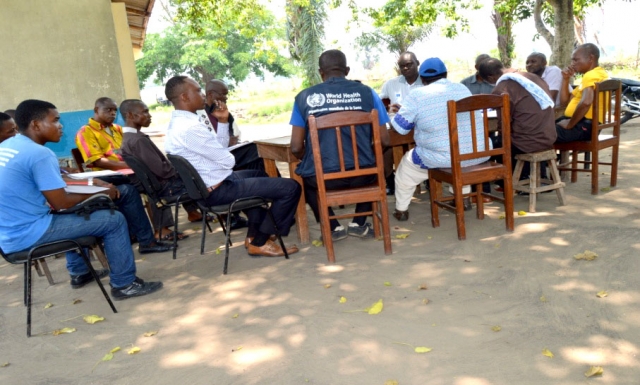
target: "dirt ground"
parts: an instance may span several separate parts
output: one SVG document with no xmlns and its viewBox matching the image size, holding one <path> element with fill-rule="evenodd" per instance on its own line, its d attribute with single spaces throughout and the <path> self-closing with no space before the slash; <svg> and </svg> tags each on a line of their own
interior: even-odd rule
<svg viewBox="0 0 640 385">
<path fill-rule="evenodd" d="M 48 262 L 57 283 L 51 287 L 43 277 L 34 279 L 33 338 L 25 337 L 25 308 L 22 303 L 22 267 L 0 262 L 0 384 L 355 384 L 382 385 L 393 379 L 400 385 L 419 384 L 485 385 L 542 384 L 640 384 L 640 299 L 639 260 L 640 186 L 636 179 L 640 174 L 640 121 L 623 126 L 618 186 L 607 190 L 609 167 L 601 169 L 600 187 L 606 189 L 596 196 L 590 195 L 589 174 L 581 174 L 578 183 L 566 186 L 567 206 L 559 206 L 555 194 L 541 195 L 536 212 L 517 217 L 514 233 L 505 232 L 502 205 L 489 204 L 484 222 L 467 214 L 467 241 L 457 241 L 454 216 L 442 211 L 440 228 L 432 229 L 427 194 L 422 194 L 412 202 L 410 221 L 401 223 L 392 218 L 393 254 L 386 257 L 380 241 L 350 238 L 336 244 L 337 264 L 328 265 L 324 248 L 307 245 L 290 259 L 250 258 L 242 248 L 243 231 L 234 234 L 228 275 L 221 275 L 224 254 L 215 251 L 223 239 L 219 228 L 207 236 L 206 255 L 199 255 L 200 231 L 198 225 L 182 223 L 192 237 L 181 242 L 177 260 L 171 260 L 171 253 L 137 256 L 138 275 L 147 280 L 163 280 L 165 289 L 152 295 L 115 303 L 119 313 L 113 315 L 95 284 L 71 291 L 63 258 Z M 583 375 L 593 364 L 605 368 L 602 376 L 588 379 Z M 353 311 L 366 309 L 380 299 L 385 307 L 376 315 Z M 598 254 L 594 261 L 576 260 L 573 256 L 588 249 Z M 92 325 L 84 322 L 81 315 L 100 315 L 106 320 Z M 516 197 L 515 211 L 528 210 L 527 197 Z M 67 326 L 77 332 L 55 336 L 51 332 Z M 115 347 L 122 348 L 108 361 L 100 360 Z M 319 225 L 312 224 L 312 239 L 319 239 Z M 414 347 L 430 347 L 430 353 L 415 353 Z M 136 354 L 126 354 L 133 346 L 141 350 Z M 554 354 L 552 358 L 542 355 L 545 348 Z M 595 295 L 602 290 L 609 294 L 602 299 Z M 286 242 L 296 243 L 294 231 Z M 410 234 L 406 239 L 394 238 L 400 234 Z"/>
</svg>

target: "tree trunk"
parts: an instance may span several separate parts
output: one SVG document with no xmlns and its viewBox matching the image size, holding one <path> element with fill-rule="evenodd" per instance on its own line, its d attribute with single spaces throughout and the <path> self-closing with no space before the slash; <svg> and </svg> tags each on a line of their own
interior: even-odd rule
<svg viewBox="0 0 640 385">
<path fill-rule="evenodd" d="M 497 34 L 498 48 L 500 59 L 506 68 L 510 68 L 513 54 L 513 50 L 514 44 L 513 45 L 512 25 L 511 21 L 500 12 L 494 11 L 491 17 L 496 28 Z M 498 4 L 502 0 L 495 0 L 494 4 Z"/>
<path fill-rule="evenodd" d="M 571 63 L 571 57 L 574 49 L 575 35 L 573 20 L 573 0 L 548 0 L 554 10 L 554 41 L 552 47 L 552 54 L 550 60 L 550 64 L 563 68 L 567 66 Z"/>
</svg>

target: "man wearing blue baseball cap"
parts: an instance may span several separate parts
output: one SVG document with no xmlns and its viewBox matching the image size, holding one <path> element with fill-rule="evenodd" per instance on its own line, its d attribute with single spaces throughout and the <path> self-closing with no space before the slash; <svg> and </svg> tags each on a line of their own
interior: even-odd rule
<svg viewBox="0 0 640 385">
<path fill-rule="evenodd" d="M 420 65 L 419 74 L 425 87 L 412 90 L 404 100 L 402 106 L 391 122 L 394 129 L 399 133 L 405 135 L 413 129 L 416 147 L 405 154 L 396 172 L 395 180 L 396 188 L 395 192 L 396 206 L 394 217 L 400 221 L 406 221 L 409 217 L 408 208 L 416 186 L 428 178 L 428 168 L 442 168 L 451 167 L 451 160 L 447 112 L 447 100 L 459 100 L 472 95 L 464 84 L 450 82 L 447 78 L 447 68 L 440 58 L 428 58 Z M 458 119 L 460 149 L 462 153 L 471 152 L 472 148 L 471 123 L 468 115 L 464 114 Z M 481 158 L 461 162 L 463 167 L 469 166 L 485 162 L 489 158 Z M 483 142 L 483 132 L 479 129 L 476 140 L 481 148 Z M 463 193 L 471 192 L 469 186 L 464 186 Z M 470 206 L 470 202 L 465 202 L 465 206 Z"/>
</svg>

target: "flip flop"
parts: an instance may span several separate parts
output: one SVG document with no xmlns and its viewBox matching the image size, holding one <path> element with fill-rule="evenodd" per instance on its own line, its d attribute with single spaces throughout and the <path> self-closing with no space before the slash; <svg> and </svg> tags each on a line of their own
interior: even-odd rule
<svg viewBox="0 0 640 385">
<path fill-rule="evenodd" d="M 161 238 L 162 241 L 167 241 L 172 242 L 173 240 L 173 232 L 171 232 L 162 237 Z M 185 239 L 189 237 L 189 235 L 185 235 L 184 233 L 180 232 L 177 233 L 178 237 L 178 241 L 184 240 Z"/>
</svg>

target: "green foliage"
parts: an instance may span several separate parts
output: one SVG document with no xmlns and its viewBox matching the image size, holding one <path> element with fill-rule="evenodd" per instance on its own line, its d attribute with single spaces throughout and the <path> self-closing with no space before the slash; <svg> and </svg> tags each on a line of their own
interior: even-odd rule
<svg viewBox="0 0 640 385">
<path fill-rule="evenodd" d="M 304 87 L 312 86 L 321 82 L 320 76 L 318 72 L 318 59 L 323 50 L 322 40 L 324 37 L 324 23 L 326 19 L 326 4 L 325 0 L 288 0 L 286 8 L 287 18 L 287 35 L 289 42 L 289 50 L 293 59 L 299 62 Z"/>
<path fill-rule="evenodd" d="M 241 22 L 249 11 L 233 16 L 226 12 L 221 12 L 229 17 L 223 26 L 217 27 L 211 23 L 198 22 L 198 32 L 187 25 L 176 24 L 168 28 L 161 34 L 148 34 L 143 50 L 144 57 L 135 62 L 140 83 L 144 84 L 152 75 L 156 75 L 156 82 L 163 83 L 167 78 L 179 74 L 186 74 L 203 83 L 215 78 L 224 79 L 232 84 L 242 81 L 251 73 L 262 77 L 266 71 L 279 75 L 287 75 L 293 70 L 288 60 L 279 53 L 286 45 L 283 28 L 277 26 L 272 14 L 264 9 L 252 12 L 253 22 L 249 27 L 243 28 Z"/>
</svg>

